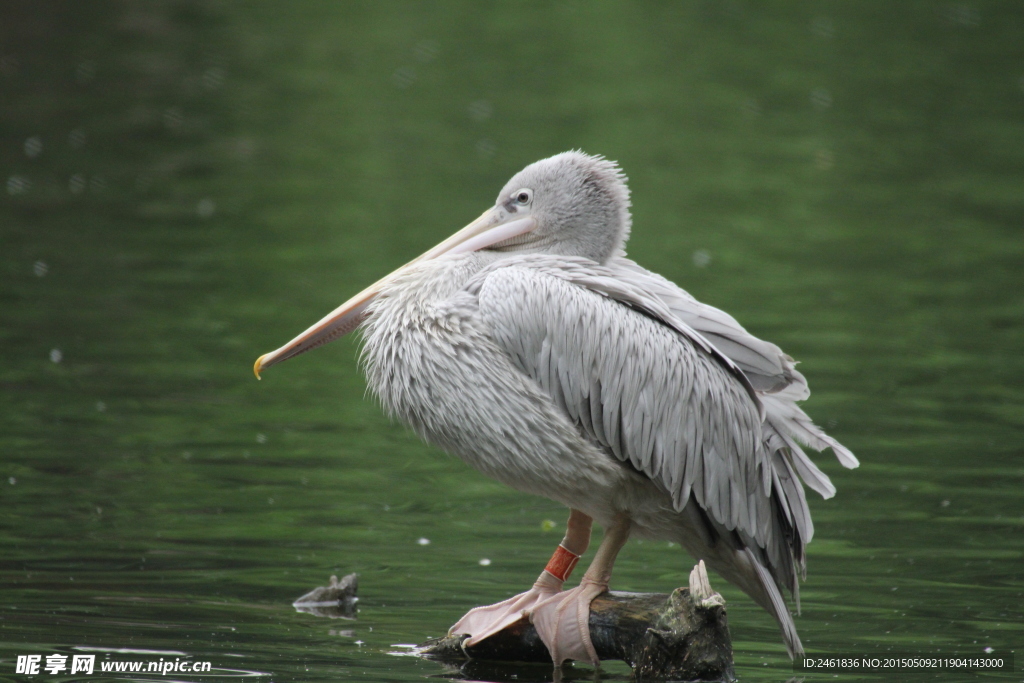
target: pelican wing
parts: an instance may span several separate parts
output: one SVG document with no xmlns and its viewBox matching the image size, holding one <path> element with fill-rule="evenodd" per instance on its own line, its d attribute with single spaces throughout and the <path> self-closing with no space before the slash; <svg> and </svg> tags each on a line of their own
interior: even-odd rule
<svg viewBox="0 0 1024 683">
<path fill-rule="evenodd" d="M 480 272 L 468 286 L 469 293 L 476 296 L 482 321 L 499 347 L 506 351 L 519 369 L 534 380 L 591 440 L 660 484 L 671 494 L 675 509 L 682 510 L 691 496 L 717 523 L 758 539 L 761 546 L 770 545 L 771 525 L 770 494 L 776 474 L 762 440 L 762 407 L 752 387 L 738 367 L 672 313 L 659 299 L 614 277 L 613 272 L 584 259 L 532 255 L 505 259 Z"/>
<path fill-rule="evenodd" d="M 805 378 L 795 368 L 795 361 L 776 345 L 753 336 L 726 312 L 700 302 L 687 292 L 662 276 L 645 269 L 626 257 L 621 256 L 610 259 L 606 266 L 619 278 L 656 296 L 682 321 L 698 332 L 742 369 L 751 383 L 759 392 L 774 393 L 788 388 L 789 394 L 798 400 L 807 399 L 809 392 Z"/>
<path fill-rule="evenodd" d="M 609 259 L 607 267 L 619 279 L 656 297 L 679 319 L 691 327 L 740 368 L 757 391 L 766 411 L 765 431 L 776 433 L 784 457 L 807 485 L 825 498 L 835 495 L 835 489 L 828 477 L 810 459 L 801 448 L 800 443 L 820 451 L 830 447 L 844 468 L 855 468 L 860 464 L 852 452 L 815 425 L 797 403 L 809 397 L 810 392 L 805 379 L 795 368 L 795 361 L 777 346 L 753 336 L 727 313 L 698 301 L 674 283 L 622 256 Z"/>
</svg>

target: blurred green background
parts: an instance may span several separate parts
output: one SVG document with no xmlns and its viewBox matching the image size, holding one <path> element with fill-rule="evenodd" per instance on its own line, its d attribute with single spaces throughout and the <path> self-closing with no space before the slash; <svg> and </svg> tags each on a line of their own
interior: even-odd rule
<svg viewBox="0 0 1024 683">
<path fill-rule="evenodd" d="M 225 675 L 260 674 L 260 680 L 410 680 L 462 673 L 390 652 L 442 633 L 466 610 L 527 588 L 561 536 L 566 511 L 495 484 L 389 422 L 365 395 L 355 339 L 346 339 L 253 380 L 251 364 L 368 284 L 428 248 L 488 208 L 505 180 L 527 163 L 573 147 L 618 160 L 630 177 L 635 212 L 630 255 L 797 357 L 813 391 L 805 410 L 862 459 L 860 470 L 842 471 L 828 453 L 818 459 L 840 489 L 833 501 L 810 500 L 816 523 L 798 628 L 809 652 L 1006 654 L 1022 646 L 1024 590 L 1024 15 L 1018 2 L 364 2 L 4 1 L 0 22 L 0 678 L 13 675 L 15 655 L 135 649 L 209 660 Z M 726 596 L 741 679 L 785 680 L 792 670 L 770 617 L 714 575 L 711 582 Z M 684 584 L 691 562 L 677 547 L 633 541 L 617 563 L 615 588 L 659 592 Z M 361 573 L 361 611 L 356 621 L 330 621 L 294 612 L 290 601 L 335 573 Z M 547 668 L 513 667 L 489 674 L 501 680 L 546 680 Z M 612 662 L 604 675 L 626 681 L 628 669 Z M 963 674 L 931 673 L 928 680 L 963 680 Z"/>
</svg>

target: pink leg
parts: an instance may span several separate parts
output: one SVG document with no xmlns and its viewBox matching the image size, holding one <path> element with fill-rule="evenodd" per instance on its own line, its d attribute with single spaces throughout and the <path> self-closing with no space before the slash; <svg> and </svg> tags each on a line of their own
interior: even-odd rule
<svg viewBox="0 0 1024 683">
<path fill-rule="evenodd" d="M 616 556 L 628 539 L 630 531 L 630 521 L 626 516 L 620 516 L 613 525 L 609 526 L 594 559 L 578 587 L 552 596 L 535 606 L 531 614 L 531 621 L 548 649 L 556 666 L 568 659 L 587 661 L 599 666 L 599 659 L 590 639 L 589 626 L 590 604 L 594 598 L 607 590 Z"/>
<path fill-rule="evenodd" d="M 500 631 L 528 615 L 536 605 L 560 593 L 564 581 L 571 573 L 579 556 L 583 554 L 589 545 L 592 523 L 592 519 L 583 513 L 573 509 L 570 513 L 565 536 L 546 567 L 530 590 L 499 603 L 472 609 L 450 629 L 449 634 L 468 634 L 472 636 L 464 642 L 464 646 L 471 646 Z"/>
</svg>

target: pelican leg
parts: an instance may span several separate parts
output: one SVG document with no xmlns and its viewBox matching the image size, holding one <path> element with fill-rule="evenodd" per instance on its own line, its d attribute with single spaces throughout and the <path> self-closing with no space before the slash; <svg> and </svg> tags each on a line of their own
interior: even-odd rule
<svg viewBox="0 0 1024 683">
<path fill-rule="evenodd" d="M 578 510 L 572 509 L 568 520 L 566 534 L 548 564 L 530 590 L 496 604 L 474 608 L 462 617 L 449 631 L 449 635 L 460 634 L 471 635 L 462 645 L 471 646 L 524 618 L 540 603 L 560 594 L 564 581 L 571 573 L 579 556 L 583 554 L 589 545 L 593 519 Z"/>
<path fill-rule="evenodd" d="M 590 638 L 589 625 L 590 604 L 594 598 L 607 590 L 616 556 L 629 538 L 631 521 L 623 515 L 607 528 L 598 551 L 580 583 L 576 588 L 552 596 L 535 607 L 531 614 L 531 621 L 548 649 L 556 666 L 568 659 L 588 661 L 598 667 L 599 660 Z"/>
</svg>

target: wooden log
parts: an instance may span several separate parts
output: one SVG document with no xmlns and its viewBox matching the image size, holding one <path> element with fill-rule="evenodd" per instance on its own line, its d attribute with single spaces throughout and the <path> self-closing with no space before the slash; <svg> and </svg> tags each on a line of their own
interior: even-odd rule
<svg viewBox="0 0 1024 683">
<path fill-rule="evenodd" d="M 678 588 L 669 595 L 606 592 L 592 601 L 589 623 L 591 640 L 600 659 L 621 659 L 630 665 L 637 680 L 666 679 L 712 681 L 734 681 L 732 649 L 724 601 L 710 586 L 702 561 L 691 572 L 689 588 Z M 430 641 L 420 646 L 416 652 L 421 656 L 451 663 L 462 662 L 552 662 L 549 653 L 532 625 L 525 618 L 472 647 L 463 647 L 464 635 L 448 636 Z"/>
<path fill-rule="evenodd" d="M 358 582 L 358 575 L 354 573 L 344 576 L 340 582 L 336 576 L 332 575 L 328 586 L 317 587 L 296 600 L 293 605 L 297 611 L 304 612 L 318 616 L 330 618 L 355 619 L 356 613 Z"/>
</svg>

